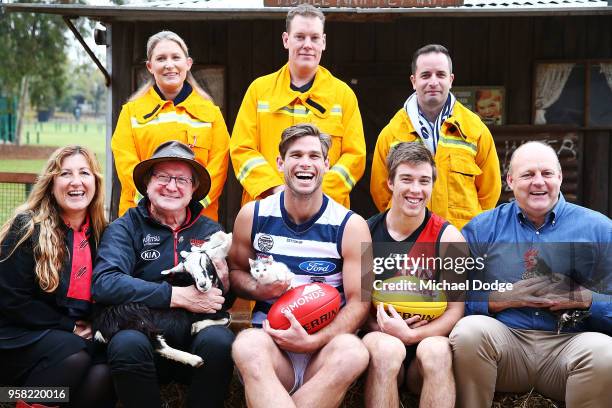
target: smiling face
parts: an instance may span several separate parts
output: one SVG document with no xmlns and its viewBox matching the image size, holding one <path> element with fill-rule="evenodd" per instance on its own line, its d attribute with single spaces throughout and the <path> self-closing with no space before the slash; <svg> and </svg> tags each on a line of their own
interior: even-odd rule
<svg viewBox="0 0 612 408">
<path fill-rule="evenodd" d="M 555 152 L 551 149 L 538 143 L 529 143 L 516 150 L 511 162 L 511 168 L 507 176 L 507 184 L 512 189 L 518 205 L 532 222 L 538 226 L 543 224 L 548 213 L 558 202 L 560 189 L 562 181 L 562 175 Z"/>
<path fill-rule="evenodd" d="M 450 71 L 450 66 L 448 58 L 445 54 L 437 52 L 433 52 L 419 55 L 416 61 L 416 72 L 410 78 L 414 89 L 417 95 L 418 104 L 423 108 L 431 111 L 441 109 L 446 101 L 453 82 L 454 76 Z"/>
<path fill-rule="evenodd" d="M 430 199 L 433 187 L 433 169 L 430 163 L 423 162 L 414 164 L 406 162 L 400 164 L 396 169 L 394 180 L 387 180 L 388 186 L 392 193 L 392 208 L 399 209 L 402 214 L 407 217 L 418 217 L 424 214 L 426 206 Z"/>
<path fill-rule="evenodd" d="M 289 32 L 284 32 L 282 36 L 283 44 L 288 51 L 288 59 L 291 72 L 300 72 L 303 76 L 306 73 L 314 73 L 319 65 L 322 53 L 325 49 L 326 43 L 325 35 L 323 31 L 323 23 L 318 17 L 305 17 L 297 14 L 291 22 Z"/>
<path fill-rule="evenodd" d="M 85 157 L 81 154 L 76 154 L 63 159 L 58 175 L 54 176 L 52 193 L 57 203 L 63 218 L 71 219 L 85 216 L 89 205 L 94 197 L 96 190 L 96 182 L 94 174 Z"/>
<path fill-rule="evenodd" d="M 304 196 L 310 195 L 321 189 L 322 182 L 324 174 L 329 168 L 329 161 L 324 158 L 320 141 L 318 137 L 314 136 L 303 136 L 295 140 L 289 147 L 283 158 L 279 157 L 277 161 L 278 167 L 284 174 L 286 189 L 297 195 Z"/>
<path fill-rule="evenodd" d="M 153 207 L 154 213 L 162 215 L 170 215 L 184 211 L 191 201 L 193 192 L 195 188 L 193 182 L 181 186 L 177 181 L 177 177 L 184 178 L 191 181 L 193 177 L 191 166 L 181 161 L 168 161 L 154 165 L 153 174 L 147 185 L 147 195 Z M 166 184 L 157 178 L 160 176 L 169 176 L 174 177 Z"/>
<path fill-rule="evenodd" d="M 165 95 L 170 95 L 179 92 L 182 87 L 185 80 L 186 76 L 192 65 L 192 59 L 186 56 L 185 52 L 176 42 L 169 40 L 160 40 L 152 51 L 150 60 L 146 64 L 147 69 L 154 77 L 156 84 Z"/>
<path fill-rule="evenodd" d="M 501 96 L 498 91 L 486 91 L 477 96 L 476 108 L 476 112 L 481 118 L 490 119 L 498 119 L 501 115 Z"/>
</svg>

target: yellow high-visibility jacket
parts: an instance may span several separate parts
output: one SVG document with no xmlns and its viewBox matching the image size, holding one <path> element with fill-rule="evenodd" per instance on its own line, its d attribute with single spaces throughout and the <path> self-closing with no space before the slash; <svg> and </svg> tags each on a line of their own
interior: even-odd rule
<svg viewBox="0 0 612 408">
<path fill-rule="evenodd" d="M 355 94 L 348 85 L 333 76 L 328 70 L 319 66 L 311 89 L 303 93 L 291 90 L 289 69 L 286 64 L 279 71 L 256 79 L 247 90 L 238 114 L 230 142 L 230 155 L 236 176 L 244 189 L 242 204 L 261 198 L 261 194 L 272 188 L 284 184 L 283 175 L 278 171 L 276 161 L 279 154 L 278 148 L 282 131 L 293 125 L 306 122 L 315 124 L 321 131 L 330 135 L 332 139 L 332 144 L 329 154 L 330 170 L 323 178 L 323 191 L 336 201 L 348 208 L 350 206 L 349 193 L 364 173 L 366 158 L 366 150 L 362 122 Z"/>
<path fill-rule="evenodd" d="M 201 97 L 196 91 L 192 91 L 186 99 L 175 106 L 172 101 L 163 100 L 152 87 L 144 96 L 123 105 L 112 139 L 111 146 L 115 162 L 115 166 L 122 188 L 119 209 L 119 216 L 123 215 L 128 209 L 137 205 L 136 198 L 137 193 L 132 176 L 133 169 L 139 162 L 148 159 L 161 143 L 171 140 L 177 140 L 191 146 L 195 154 L 196 160 L 205 166 L 211 177 L 211 190 L 201 202 L 204 208 L 202 214 L 217 221 L 218 201 L 226 181 L 228 164 L 229 134 L 220 109 L 212 102 Z"/>
<path fill-rule="evenodd" d="M 495 207 L 501 192 L 501 181 L 499 161 L 491 133 L 478 116 L 457 101 L 454 105 L 453 112 L 442 125 L 440 138 L 434 159 L 437 169 L 437 180 L 434 185 L 431 200 L 428 206 L 434 213 L 446 219 L 460 229 L 475 216 L 484 211 Z M 391 206 L 391 192 L 387 184 L 388 173 L 386 166 L 386 159 L 391 147 L 401 142 L 422 142 L 403 107 L 395 115 L 379 135 L 373 157 L 370 187 L 371 195 L 378 209 L 382 211 Z"/>
</svg>

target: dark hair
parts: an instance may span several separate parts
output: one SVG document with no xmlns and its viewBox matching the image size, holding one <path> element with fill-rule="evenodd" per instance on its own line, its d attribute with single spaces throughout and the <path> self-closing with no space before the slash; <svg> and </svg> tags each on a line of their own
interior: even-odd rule
<svg viewBox="0 0 612 408">
<path fill-rule="evenodd" d="M 325 17 L 323 13 L 317 8 L 309 4 L 301 4 L 295 7 L 294 7 L 287 13 L 286 22 L 286 32 L 289 33 L 290 31 L 290 26 L 292 21 L 295 16 L 300 16 L 309 18 L 314 17 L 319 18 L 323 24 L 323 29 L 325 24 Z"/>
<path fill-rule="evenodd" d="M 412 64 L 411 63 L 412 75 L 416 74 L 417 69 L 416 65 L 418 57 L 421 55 L 432 53 L 442 53 L 447 57 L 449 65 L 449 73 L 453 73 L 452 66 L 452 61 L 449 52 L 447 48 L 441 45 L 437 44 L 429 44 L 422 47 L 417 50 L 413 55 Z"/>
<path fill-rule="evenodd" d="M 301 123 L 303 124 L 298 124 L 285 129 L 282 133 L 279 145 L 279 152 L 282 159 L 284 159 L 287 152 L 292 144 L 298 139 L 302 137 L 311 136 L 318 137 L 321 145 L 323 156 L 326 160 L 331 144 L 331 140 L 330 136 L 324 133 L 320 132 L 318 128 L 314 125 L 309 123 Z"/>
<path fill-rule="evenodd" d="M 437 175 L 437 171 L 433 157 L 430 151 L 420 142 L 402 142 L 392 147 L 387 157 L 387 161 L 388 179 L 392 181 L 395 177 L 396 171 L 400 164 L 408 163 L 409 164 L 415 165 L 423 163 L 429 163 L 432 168 L 432 181 L 435 182 Z"/>
</svg>

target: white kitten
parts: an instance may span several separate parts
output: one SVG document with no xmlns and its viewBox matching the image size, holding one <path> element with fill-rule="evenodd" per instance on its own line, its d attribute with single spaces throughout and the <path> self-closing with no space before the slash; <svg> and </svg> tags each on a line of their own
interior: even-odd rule
<svg viewBox="0 0 612 408">
<path fill-rule="evenodd" d="M 278 281 L 282 281 L 291 283 L 295 275 L 290 271 L 286 264 L 274 261 L 272 256 L 267 256 L 267 257 L 255 259 L 249 259 L 250 269 L 250 273 L 259 284 L 269 284 Z"/>
</svg>

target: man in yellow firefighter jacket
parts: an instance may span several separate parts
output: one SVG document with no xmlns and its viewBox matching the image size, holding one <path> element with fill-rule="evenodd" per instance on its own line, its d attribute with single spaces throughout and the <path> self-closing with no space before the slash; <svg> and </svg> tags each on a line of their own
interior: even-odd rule
<svg viewBox="0 0 612 408">
<path fill-rule="evenodd" d="M 304 4 L 291 9 L 288 13 L 286 31 L 282 36 L 284 46 L 288 51 L 288 63 L 276 72 L 256 79 L 247 90 L 238 114 L 230 142 L 230 155 L 236 176 L 244 189 L 242 204 L 257 199 L 263 198 L 283 188 L 283 175 L 277 169 L 278 146 L 283 129 L 299 123 L 314 123 L 323 132 L 331 136 L 332 144 L 329 154 L 330 168 L 323 181 L 323 192 L 347 208 L 350 204 L 349 194 L 364 172 L 366 157 L 365 143 L 361 118 L 355 94 L 346 83 L 336 78 L 327 70 L 319 65 L 322 52 L 325 48 L 324 15 L 315 7 Z"/>
<path fill-rule="evenodd" d="M 391 192 L 387 185 L 386 159 L 390 148 L 401 142 L 421 142 L 433 153 L 438 173 L 438 180 L 433 189 L 429 208 L 436 214 L 444 218 L 460 229 L 475 216 L 484 211 L 495 207 L 501 193 L 501 181 L 499 161 L 491 133 L 478 116 L 461 104 L 450 91 L 453 79 L 451 58 L 447 49 L 440 45 L 431 44 L 423 47 L 416 51 L 412 61 L 411 81 L 415 91 L 381 132 L 377 141 L 372 163 L 370 191 L 377 208 L 382 212 L 391 205 Z"/>
</svg>

